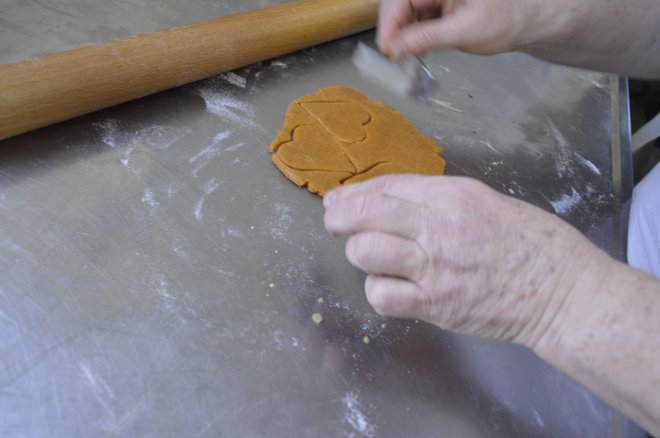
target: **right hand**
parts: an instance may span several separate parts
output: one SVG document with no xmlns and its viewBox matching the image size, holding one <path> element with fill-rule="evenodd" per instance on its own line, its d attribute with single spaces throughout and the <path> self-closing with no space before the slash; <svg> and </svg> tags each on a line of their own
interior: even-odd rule
<svg viewBox="0 0 660 438">
<path fill-rule="evenodd" d="M 377 40 L 382 51 L 393 58 L 398 59 L 410 54 L 420 55 L 432 49 L 453 48 L 475 54 L 486 55 L 513 50 L 518 46 L 534 43 L 533 37 L 527 35 L 534 32 L 542 8 L 547 9 L 551 7 L 534 0 L 381 0 Z"/>
</svg>

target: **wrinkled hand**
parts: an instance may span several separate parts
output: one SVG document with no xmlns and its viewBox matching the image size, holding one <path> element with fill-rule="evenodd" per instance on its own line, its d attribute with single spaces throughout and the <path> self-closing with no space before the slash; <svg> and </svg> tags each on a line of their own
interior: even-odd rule
<svg viewBox="0 0 660 438">
<path fill-rule="evenodd" d="M 518 342 L 532 348 L 552 330 L 562 330 L 565 308 L 573 302 L 574 286 L 594 255 L 600 252 L 578 232 L 556 217 L 528 204 L 500 194 L 476 180 L 457 177 L 426 177 L 411 175 L 388 175 L 361 183 L 343 186 L 327 194 L 324 200 L 326 229 L 334 235 L 350 235 L 346 247 L 347 260 L 368 274 L 365 287 L 368 300 L 379 313 L 395 317 L 418 318 L 448 329 L 492 339 Z"/>
<path fill-rule="evenodd" d="M 453 48 L 472 53 L 485 55 L 514 50 L 516 46 L 534 43 L 534 34 L 543 22 L 539 20 L 542 11 L 550 9 L 553 2 L 548 3 L 535 0 L 381 0 L 378 29 L 378 43 L 383 52 L 395 58 L 400 58 L 408 54 L 420 55 L 432 49 Z"/>
</svg>

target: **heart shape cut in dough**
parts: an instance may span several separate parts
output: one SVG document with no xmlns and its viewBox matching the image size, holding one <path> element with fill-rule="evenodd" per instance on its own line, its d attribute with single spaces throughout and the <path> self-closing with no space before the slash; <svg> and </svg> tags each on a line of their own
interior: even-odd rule
<svg viewBox="0 0 660 438">
<path fill-rule="evenodd" d="M 371 115 L 368 110 L 356 102 L 346 101 L 312 101 L 310 102 L 301 102 L 300 106 L 312 116 L 315 121 L 319 123 L 322 128 L 335 138 L 342 142 L 349 143 L 354 143 L 363 141 L 367 137 L 366 126 L 371 122 Z"/>
<path fill-rule="evenodd" d="M 304 124 L 296 127 L 291 134 L 291 140 L 283 143 L 278 147 L 277 152 L 279 159 L 289 167 L 299 170 L 316 170 L 346 172 L 355 173 L 354 166 L 343 152 L 341 144 L 332 138 L 319 126 Z"/>
<path fill-rule="evenodd" d="M 444 173 L 445 162 L 440 155 L 442 151 L 431 138 L 417 133 L 417 128 L 393 108 L 380 102 L 370 101 L 368 96 L 353 88 L 340 86 L 322 88 L 313 94 L 305 95 L 293 101 L 287 109 L 283 123 L 269 147 L 274 164 L 294 183 L 322 196 L 334 187 L 359 181 L 385 174 L 398 173 L 415 173 L 425 175 L 440 175 Z"/>
</svg>

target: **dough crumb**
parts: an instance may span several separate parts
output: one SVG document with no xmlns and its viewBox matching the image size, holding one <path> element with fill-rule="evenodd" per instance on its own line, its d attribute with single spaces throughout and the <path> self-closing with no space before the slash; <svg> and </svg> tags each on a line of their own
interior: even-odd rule
<svg viewBox="0 0 660 438">
<path fill-rule="evenodd" d="M 362 340 L 364 344 L 369 344 L 370 342 L 370 338 L 368 336 L 364 336 Z"/>
<path fill-rule="evenodd" d="M 312 316 L 312 318 L 313 322 L 317 325 L 321 324 L 323 321 L 323 316 L 319 313 L 314 313 Z"/>
<path fill-rule="evenodd" d="M 320 304 L 324 304 L 325 302 L 323 297 L 321 297 L 317 299 L 317 302 Z"/>
<path fill-rule="evenodd" d="M 268 286 L 270 287 L 268 288 L 274 288 L 275 286 L 275 284 L 274 283 L 270 283 Z"/>
<path fill-rule="evenodd" d="M 512 188 L 508 188 L 508 192 L 513 195 L 514 193 L 515 195 L 515 192 Z"/>
</svg>

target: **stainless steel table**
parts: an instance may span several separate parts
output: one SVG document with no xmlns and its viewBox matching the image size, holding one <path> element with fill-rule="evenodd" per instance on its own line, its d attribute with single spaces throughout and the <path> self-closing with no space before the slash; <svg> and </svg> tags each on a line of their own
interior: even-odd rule
<svg viewBox="0 0 660 438">
<path fill-rule="evenodd" d="M 446 149 L 447 173 L 477 177 L 498 190 L 558 213 L 614 256 L 622 257 L 631 177 L 626 81 L 613 76 L 552 66 L 519 54 L 482 58 L 448 51 L 427 59 L 441 82 L 429 103 L 399 99 L 359 77 L 349 60 L 357 40 L 373 43 L 373 33 L 366 33 L 249 67 L 0 143 L 0 436 L 484 436 L 613 437 L 642 435 L 640 431 L 593 395 L 522 348 L 458 336 L 420 322 L 382 318 L 375 314 L 363 296 L 363 275 L 345 261 L 342 240 L 332 238 L 323 230 L 321 201 L 287 181 L 270 162 L 267 147 L 290 100 L 326 85 L 349 84 L 395 106 Z M 147 0 L 140 2 L 0 0 L 0 62 L 11 62 L 31 56 L 266 5 L 271 1 Z M 316 327 L 310 316 L 318 311 L 325 321 Z"/>
</svg>

